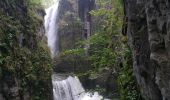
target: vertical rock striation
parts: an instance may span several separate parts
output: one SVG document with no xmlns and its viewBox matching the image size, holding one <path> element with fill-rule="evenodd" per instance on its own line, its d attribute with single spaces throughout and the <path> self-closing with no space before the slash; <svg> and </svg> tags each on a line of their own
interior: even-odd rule
<svg viewBox="0 0 170 100">
<path fill-rule="evenodd" d="M 170 33 L 169 29 L 170 25 L 170 2 L 167 0 L 124 0 L 125 12 L 125 29 L 129 39 L 129 43 L 133 52 L 134 72 L 136 76 L 141 92 L 143 96 L 146 100 L 170 100 L 170 68 Z"/>
</svg>

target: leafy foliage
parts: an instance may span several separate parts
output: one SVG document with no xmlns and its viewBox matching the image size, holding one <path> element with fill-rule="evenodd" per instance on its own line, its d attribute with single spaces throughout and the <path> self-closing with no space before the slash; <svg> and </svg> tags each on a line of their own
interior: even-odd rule
<svg viewBox="0 0 170 100">
<path fill-rule="evenodd" d="M 63 54 L 65 55 L 70 53 L 71 54 L 78 54 L 78 53 L 84 56 L 86 49 L 87 48 L 81 48 L 84 47 L 85 45 L 89 45 L 90 47 L 88 50 L 88 60 L 90 60 L 92 62 L 93 72 L 96 72 L 101 71 L 106 68 L 110 68 L 113 69 L 116 61 L 117 60 L 117 56 L 121 54 L 120 50 L 121 44 L 119 40 L 120 36 L 122 21 L 122 7 L 116 8 L 115 4 L 120 0 L 116 0 L 112 1 L 112 0 L 105 2 L 107 1 L 98 0 L 98 6 L 100 6 L 100 9 L 94 10 L 90 12 L 93 17 L 99 21 L 95 21 L 95 25 L 98 25 L 94 27 L 92 36 L 90 37 L 86 40 L 82 41 L 79 43 L 81 46 L 78 46 L 78 48 L 70 50 L 66 50 Z M 116 3 L 111 3 L 114 2 Z M 102 21 L 101 19 L 102 17 Z M 99 23 L 101 24 L 98 24 Z"/>
<path fill-rule="evenodd" d="M 97 6 L 100 8 L 90 12 L 93 17 L 94 22 L 92 30 L 92 35 L 86 40 L 80 42 L 81 46 L 78 46 L 78 48 L 70 50 L 66 50 L 63 54 L 66 55 L 70 55 L 70 54 L 74 55 L 78 55 L 85 56 L 86 52 L 88 52 L 88 56 L 85 58 L 89 60 L 91 64 L 91 69 L 86 72 L 82 74 L 79 73 L 78 75 L 85 75 L 89 74 L 93 77 L 97 76 L 99 73 L 106 69 L 112 70 L 112 71 L 118 75 L 118 83 L 120 91 L 119 92 L 121 99 L 122 100 L 137 100 L 140 98 L 140 94 L 138 93 L 138 89 L 136 85 L 135 79 L 133 74 L 133 70 L 131 60 L 132 60 L 131 56 L 131 52 L 127 46 L 127 37 L 121 35 L 122 26 L 123 20 L 123 5 L 122 0 L 97 0 Z M 85 46 L 89 46 L 88 50 L 86 50 Z M 122 66 L 119 65 L 122 63 Z"/>
<path fill-rule="evenodd" d="M 1 10 L 0 11 L 0 80 L 5 78 L 6 75 L 15 76 L 21 84 L 21 92 L 23 93 L 27 92 L 31 95 L 31 99 L 36 100 L 46 100 L 47 97 L 49 97 L 50 89 L 51 74 L 52 70 L 51 59 L 48 48 L 45 43 L 38 34 L 39 29 L 41 26 L 43 21 L 42 20 L 37 14 L 36 10 L 37 4 L 36 6 L 29 2 L 24 2 L 26 5 L 27 12 L 22 12 L 27 14 L 27 16 L 21 17 L 14 13 L 10 15 L 7 14 Z M 17 8 L 17 4 L 16 6 L 14 2 L 13 4 L 14 8 Z M 18 1 L 13 1 L 16 2 Z"/>
<path fill-rule="evenodd" d="M 120 96 L 121 100 L 141 100 L 140 92 L 138 90 L 135 79 L 133 72 L 132 63 L 133 63 L 132 61 L 131 52 L 129 48 L 128 47 L 124 47 L 127 49 L 125 49 L 124 56 L 123 67 L 119 69 L 119 75 L 118 79 L 119 87 L 119 91 L 121 95 Z"/>
</svg>

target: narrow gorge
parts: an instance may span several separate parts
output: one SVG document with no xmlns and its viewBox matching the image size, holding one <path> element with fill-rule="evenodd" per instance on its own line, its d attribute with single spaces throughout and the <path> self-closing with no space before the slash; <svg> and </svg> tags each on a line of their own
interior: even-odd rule
<svg viewBox="0 0 170 100">
<path fill-rule="evenodd" d="M 170 8 L 170 0 L 0 0 L 0 100 L 170 100 L 170 57 L 170 40 L 169 36 Z"/>
</svg>

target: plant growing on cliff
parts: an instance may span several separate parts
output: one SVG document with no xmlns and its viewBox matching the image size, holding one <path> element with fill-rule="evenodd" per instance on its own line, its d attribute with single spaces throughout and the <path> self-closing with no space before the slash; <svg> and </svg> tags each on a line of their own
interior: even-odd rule
<svg viewBox="0 0 170 100">
<path fill-rule="evenodd" d="M 19 12 L 20 15 L 18 15 L 18 12 L 13 12 L 9 14 L 6 14 L 10 12 L 4 12 L 3 9 L 4 8 L 0 9 L 0 81 L 7 84 L 12 84 L 7 82 L 6 81 L 6 77 L 11 77 L 15 78 L 18 82 L 19 91 L 21 92 L 21 95 L 25 95 L 27 92 L 30 96 L 30 100 L 46 100 L 46 98 L 50 97 L 50 85 L 52 68 L 50 55 L 45 43 L 38 34 L 39 29 L 41 26 L 43 21 L 37 17 L 37 13 L 35 9 L 36 9 L 34 4 L 30 3 L 30 1 L 24 1 L 22 6 L 24 6 L 26 10 L 25 12 Z M 16 5 L 18 1 L 13 1 L 13 9 L 18 9 L 17 5 Z M 7 1 L 7 6 L 10 5 Z M 10 6 L 8 10 L 11 10 Z M 4 94 L 8 96 L 10 94 Z"/>
<path fill-rule="evenodd" d="M 89 59 L 92 63 L 93 71 L 91 72 L 97 72 L 103 69 L 108 68 L 115 68 L 113 67 L 116 61 L 117 57 L 117 56 L 121 54 L 120 50 L 119 50 L 121 46 L 120 39 L 121 28 L 122 24 L 122 20 L 121 20 L 123 16 L 122 6 L 120 6 L 120 2 L 118 2 L 119 0 L 107 1 L 107 2 L 103 0 L 98 0 L 98 6 L 101 8 L 90 12 L 94 19 L 94 24 L 91 37 L 90 37 L 86 40 L 80 42 L 78 43 L 82 46 L 78 46 L 78 48 L 70 50 L 66 50 L 63 54 L 65 55 L 72 54 L 82 54 L 83 57 L 85 54 L 84 52 L 86 51 L 85 48 L 81 48 L 85 45 L 90 45 L 90 47 L 88 50 L 88 61 Z"/>
<path fill-rule="evenodd" d="M 85 51 L 88 51 L 88 56 L 84 57 L 86 60 L 90 61 L 91 65 L 91 69 L 85 73 L 79 73 L 79 75 L 86 75 L 88 74 L 92 76 L 90 77 L 95 77 L 99 75 L 104 70 L 112 70 L 112 72 L 117 74 L 118 76 L 118 83 L 120 91 L 119 92 L 121 100 L 138 100 L 140 96 L 140 95 L 137 88 L 134 76 L 133 77 L 132 63 L 129 62 L 132 60 L 130 51 L 128 47 L 126 45 L 127 37 L 123 37 L 121 34 L 122 29 L 123 17 L 123 9 L 122 0 L 97 0 L 97 6 L 101 9 L 97 9 L 90 12 L 93 17 L 94 22 L 93 24 L 92 35 L 86 40 L 80 42 L 81 46 L 79 46 L 80 48 L 78 48 L 70 50 L 67 50 L 62 54 L 67 55 L 71 55 L 69 54 L 85 56 Z M 88 45 L 91 47 L 87 50 L 83 48 L 82 48 L 84 45 Z"/>
<path fill-rule="evenodd" d="M 139 90 L 138 89 L 137 85 L 133 71 L 133 64 L 131 52 L 130 48 L 125 44 L 125 45 L 124 49 L 125 48 L 123 56 L 124 58 L 122 63 L 122 67 L 120 69 L 119 67 L 118 76 L 118 80 L 119 88 L 120 96 L 121 100 L 142 100 L 140 94 Z"/>
</svg>

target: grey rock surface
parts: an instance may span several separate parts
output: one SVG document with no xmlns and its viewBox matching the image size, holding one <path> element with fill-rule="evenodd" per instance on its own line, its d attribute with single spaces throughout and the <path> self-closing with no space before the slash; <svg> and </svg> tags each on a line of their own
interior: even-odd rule
<svg viewBox="0 0 170 100">
<path fill-rule="evenodd" d="M 170 100 L 170 68 L 170 58 L 169 60 L 170 54 L 170 33 L 169 29 L 170 19 L 170 2 L 167 0 L 125 0 L 124 4 L 125 8 L 125 12 L 126 34 L 127 34 L 129 39 L 129 43 L 133 52 L 134 71 L 143 97 L 147 100 Z"/>
</svg>

